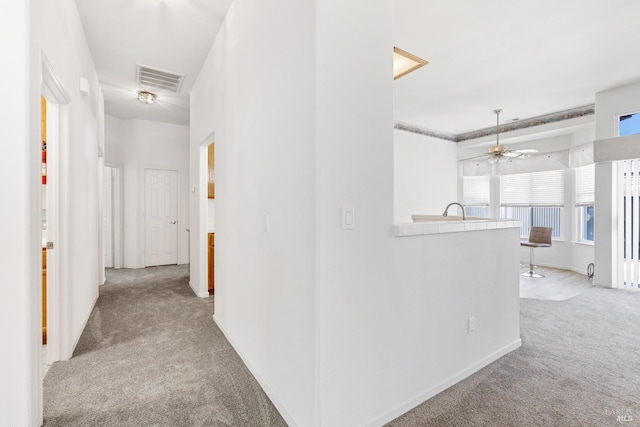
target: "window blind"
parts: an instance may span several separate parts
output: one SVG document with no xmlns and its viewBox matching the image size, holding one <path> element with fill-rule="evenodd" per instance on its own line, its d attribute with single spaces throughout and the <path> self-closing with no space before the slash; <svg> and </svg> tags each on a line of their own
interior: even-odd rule
<svg viewBox="0 0 640 427">
<path fill-rule="evenodd" d="M 490 199 L 490 176 L 463 176 L 463 204 L 470 206 L 488 206 Z"/>
<path fill-rule="evenodd" d="M 500 177 L 500 186 L 501 206 L 532 206 L 551 207 L 555 206 L 559 207 L 564 206 L 564 169 L 560 170 L 555 170 L 520 174 L 504 175 Z"/>
<path fill-rule="evenodd" d="M 594 164 L 575 168 L 576 206 L 585 206 L 594 204 L 595 197 L 595 193 L 594 189 L 595 185 L 595 168 Z"/>
</svg>

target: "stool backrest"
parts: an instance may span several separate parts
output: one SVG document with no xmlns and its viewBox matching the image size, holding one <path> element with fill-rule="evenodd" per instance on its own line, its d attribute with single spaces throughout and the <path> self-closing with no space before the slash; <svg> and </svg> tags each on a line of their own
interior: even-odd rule
<svg viewBox="0 0 640 427">
<path fill-rule="evenodd" d="M 542 243 L 551 245 L 552 241 L 552 228 L 548 227 L 532 227 L 530 231 L 529 242 L 536 243 Z"/>
</svg>

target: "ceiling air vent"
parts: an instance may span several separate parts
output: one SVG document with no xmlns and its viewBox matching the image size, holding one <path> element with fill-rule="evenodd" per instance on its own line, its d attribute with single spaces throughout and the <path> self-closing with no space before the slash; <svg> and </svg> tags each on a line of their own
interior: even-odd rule
<svg viewBox="0 0 640 427">
<path fill-rule="evenodd" d="M 138 64 L 137 69 L 137 78 L 138 84 L 146 86 L 151 86 L 168 90 L 174 92 L 178 92 L 185 76 L 169 72 L 156 69 Z"/>
</svg>

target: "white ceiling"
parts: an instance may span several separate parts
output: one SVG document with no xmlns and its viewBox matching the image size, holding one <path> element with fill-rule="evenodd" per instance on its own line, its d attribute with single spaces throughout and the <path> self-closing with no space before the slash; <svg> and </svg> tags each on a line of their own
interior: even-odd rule
<svg viewBox="0 0 640 427">
<path fill-rule="evenodd" d="M 136 118 L 185 125 L 189 125 L 189 94 L 232 0 L 76 0 L 86 36 L 104 94 L 106 113 L 121 118 Z M 151 105 L 142 104 L 136 97 L 137 91 L 144 88 L 137 86 L 136 63 L 186 76 L 178 94 L 153 88 L 148 88 L 158 95 L 156 103 Z"/>
<path fill-rule="evenodd" d="M 430 61 L 428 65 L 394 82 L 396 120 L 442 132 L 456 134 L 492 126 L 495 122 L 494 109 L 502 108 L 504 112 L 501 117 L 503 123 L 515 118 L 528 118 L 594 103 L 597 92 L 640 80 L 640 2 L 636 0 L 549 0 L 524 1 L 502 0 L 467 1 L 394 0 L 394 45 Z M 106 113 L 121 118 L 137 118 L 187 125 L 189 121 L 189 93 L 232 0 L 75 0 L 77 4 L 104 94 Z M 136 100 L 136 63 L 187 76 L 178 94 L 153 89 L 158 95 L 157 104 L 145 105 Z"/>
<path fill-rule="evenodd" d="M 502 124 L 514 118 L 525 119 L 594 103 L 597 92 L 640 80 L 640 2 L 636 0 L 551 0 L 517 1 L 511 0 L 455 1 L 395 0 L 395 45 L 429 61 L 428 65 L 395 81 L 395 120 L 451 134 L 458 134 L 495 125 L 494 109 L 503 108 Z"/>
</svg>

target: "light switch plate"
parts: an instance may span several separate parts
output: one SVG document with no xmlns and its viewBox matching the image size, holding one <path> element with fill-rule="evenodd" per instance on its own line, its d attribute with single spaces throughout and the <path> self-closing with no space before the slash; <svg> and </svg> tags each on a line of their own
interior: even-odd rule
<svg viewBox="0 0 640 427">
<path fill-rule="evenodd" d="M 353 230 L 355 227 L 355 211 L 354 207 L 348 206 L 343 206 L 341 209 L 341 220 L 342 222 L 341 226 L 342 230 Z"/>
<path fill-rule="evenodd" d="M 269 214 L 264 214 L 263 217 L 263 231 L 265 232 L 269 232 L 270 230 L 270 218 Z"/>
</svg>

